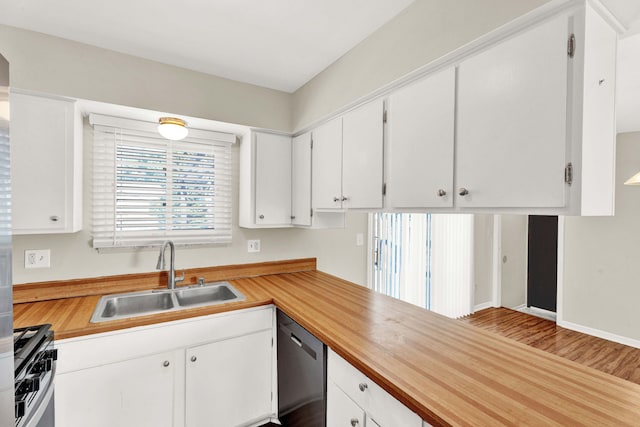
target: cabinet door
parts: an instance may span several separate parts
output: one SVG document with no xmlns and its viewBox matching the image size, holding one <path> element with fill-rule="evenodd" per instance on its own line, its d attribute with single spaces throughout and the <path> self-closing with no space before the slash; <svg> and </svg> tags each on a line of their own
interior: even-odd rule
<svg viewBox="0 0 640 427">
<path fill-rule="evenodd" d="M 345 208 L 382 208 L 383 197 L 382 193 L 383 175 L 383 100 L 381 99 L 362 106 L 344 115 L 343 120 L 343 189 L 342 194 Z"/>
<path fill-rule="evenodd" d="M 586 15 L 584 49 L 583 115 L 582 119 L 581 176 L 575 178 L 581 180 L 581 215 L 613 215 L 615 206 L 615 144 L 616 132 L 615 97 L 617 34 L 601 16 L 591 8 L 587 6 Z M 578 39 L 578 46 L 582 42 Z"/>
<path fill-rule="evenodd" d="M 312 205 L 313 209 L 342 209 L 342 118 L 337 118 L 319 127 L 312 132 L 313 141 L 312 156 Z"/>
<path fill-rule="evenodd" d="M 362 427 L 366 425 L 364 421 L 365 415 L 364 410 L 361 408 L 352 400 L 338 387 L 333 382 L 329 380 L 327 384 L 327 426 L 346 427 Z"/>
<path fill-rule="evenodd" d="M 386 180 L 387 186 L 386 207 L 394 208 L 451 207 L 453 203 L 454 124 L 455 106 L 455 68 L 450 68 L 405 87 L 390 95 L 388 109 L 388 138 Z"/>
<path fill-rule="evenodd" d="M 291 216 L 292 224 L 300 226 L 311 226 L 311 133 L 309 132 L 292 139 L 292 211 Z"/>
<path fill-rule="evenodd" d="M 12 92 L 11 97 L 11 137 L 12 223 L 14 234 L 50 233 L 75 231 L 73 218 L 74 178 L 74 155 L 74 103 L 69 101 Z"/>
<path fill-rule="evenodd" d="M 255 167 L 256 171 L 255 180 L 255 224 L 260 225 L 290 225 L 291 219 L 291 137 L 271 134 L 255 133 Z"/>
<path fill-rule="evenodd" d="M 186 427 L 223 427 L 244 425 L 250 422 L 265 419 L 272 414 L 271 405 L 272 379 L 272 330 L 267 330 L 247 335 L 191 348 L 186 351 L 186 390 L 185 397 Z"/>
<path fill-rule="evenodd" d="M 463 187 L 469 194 L 455 198 L 459 207 L 561 207 L 565 205 L 565 191 L 564 174 L 566 153 L 567 93 L 567 54 L 568 22 L 566 18 L 560 17 L 520 34 L 462 62 L 458 72 L 458 112 L 456 158 L 456 177 L 457 193 Z"/>
<path fill-rule="evenodd" d="M 173 426 L 175 408 L 174 403 L 174 382 L 176 373 L 175 360 L 185 353 L 181 351 L 154 355 L 72 372 L 56 375 L 55 408 L 56 425 L 67 427 L 152 427 Z"/>
</svg>

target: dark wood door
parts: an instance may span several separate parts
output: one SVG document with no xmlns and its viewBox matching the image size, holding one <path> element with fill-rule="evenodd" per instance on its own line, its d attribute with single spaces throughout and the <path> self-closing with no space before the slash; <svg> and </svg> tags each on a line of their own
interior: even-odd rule
<svg viewBox="0 0 640 427">
<path fill-rule="evenodd" d="M 557 258 L 558 236 L 558 216 L 529 216 L 528 223 L 528 259 L 527 292 L 527 306 L 540 308 L 554 312 L 557 308 Z"/>
</svg>

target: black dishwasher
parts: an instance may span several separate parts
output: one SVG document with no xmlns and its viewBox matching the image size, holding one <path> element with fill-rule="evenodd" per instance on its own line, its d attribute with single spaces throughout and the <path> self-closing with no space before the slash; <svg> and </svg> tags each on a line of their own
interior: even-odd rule
<svg viewBox="0 0 640 427">
<path fill-rule="evenodd" d="M 292 427 L 325 427 L 326 413 L 326 345 L 278 309 L 277 316 L 278 397 L 279 419 L 283 426 Z"/>
</svg>

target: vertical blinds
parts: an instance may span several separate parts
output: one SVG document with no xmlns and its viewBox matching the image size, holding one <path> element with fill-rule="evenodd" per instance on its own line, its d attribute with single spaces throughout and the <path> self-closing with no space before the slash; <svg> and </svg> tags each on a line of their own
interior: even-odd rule
<svg viewBox="0 0 640 427">
<path fill-rule="evenodd" d="M 473 215 L 463 214 L 429 214 L 377 213 L 372 215 L 374 239 L 373 286 L 374 290 L 453 318 L 461 317 L 472 312 L 473 304 L 473 274 L 474 270 L 473 249 Z"/>
<path fill-rule="evenodd" d="M 231 242 L 232 199 L 231 188 L 232 171 L 231 142 L 236 138 L 232 135 L 200 131 L 195 136 L 179 141 L 166 140 L 156 133 L 155 124 L 105 116 L 91 115 L 94 132 L 93 171 L 93 248 L 99 248 L 145 246 L 154 245 L 168 239 L 177 244 L 215 244 Z"/>
<path fill-rule="evenodd" d="M 452 318 L 457 318 L 473 313 L 474 266 L 473 251 L 473 214 L 433 214 L 432 219 L 432 227 L 431 244 L 433 248 L 431 255 L 431 310 Z"/>
</svg>

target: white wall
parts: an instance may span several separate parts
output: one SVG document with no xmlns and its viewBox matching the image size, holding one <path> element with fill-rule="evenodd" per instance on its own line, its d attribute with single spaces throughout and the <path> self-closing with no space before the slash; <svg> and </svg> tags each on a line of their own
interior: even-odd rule
<svg viewBox="0 0 640 427">
<path fill-rule="evenodd" d="M 414 4 L 292 95 L 182 69 L 36 33 L 0 25 L 0 50 L 11 62 L 12 84 L 17 87 L 68 96 L 253 126 L 287 131 L 297 129 L 328 114 L 385 84 L 421 66 L 544 3 L 549 0 L 455 0 L 417 0 Z M 178 250 L 178 267 L 193 267 L 310 256 L 317 256 L 320 269 L 362 284 L 366 281 L 366 248 L 355 246 L 355 234 L 366 232 L 366 214 L 350 213 L 345 230 L 245 230 L 234 227 L 234 242 L 230 247 Z M 86 206 L 84 231 L 71 235 L 39 236 L 17 236 L 14 241 L 14 283 L 148 271 L 155 266 L 155 252 L 97 254 L 90 247 L 90 207 Z M 25 270 L 22 266 L 24 249 L 50 248 L 52 252 L 52 268 L 43 270 Z M 262 239 L 262 253 L 246 254 L 245 240 Z M 476 288 L 476 299 L 485 299 L 486 274 L 482 273 L 482 284 Z M 85 142 L 85 165 L 89 165 L 90 137 Z M 90 189 L 90 167 L 85 169 L 85 188 Z M 237 213 L 237 196 L 233 207 Z M 237 167 L 235 186 L 237 194 Z"/>
<path fill-rule="evenodd" d="M 356 247 L 356 233 L 367 233 L 367 214 L 347 214 L 347 227 L 343 229 L 319 230 L 290 229 L 250 230 L 237 227 L 238 217 L 234 214 L 233 227 L 233 243 L 229 246 L 201 248 L 178 249 L 176 253 L 176 268 L 189 268 L 308 257 L 317 257 L 319 269 L 366 286 L 366 246 Z M 33 282 L 154 271 L 157 259 L 157 251 L 147 250 L 104 253 L 98 253 L 91 248 L 91 217 L 92 129 L 85 121 L 84 138 L 84 221 L 83 230 L 75 234 L 52 235 L 13 236 L 13 277 L 16 284 Z M 25 249 L 51 249 L 51 269 L 24 269 L 24 253 Z M 233 148 L 234 159 L 233 194 L 233 212 L 238 212 L 238 145 Z M 246 239 L 261 239 L 261 253 L 247 253 Z"/>
<path fill-rule="evenodd" d="M 474 215 L 474 306 L 490 304 L 492 300 L 493 256 L 493 215 L 482 214 Z"/>
<path fill-rule="evenodd" d="M 234 81 L 155 62 L 43 34 L 0 25 L 0 51 L 11 64 L 11 85 L 20 88 L 84 99 L 209 119 L 226 122 L 287 131 L 291 130 L 291 95 L 286 93 Z"/>
<path fill-rule="evenodd" d="M 640 263 L 638 259 L 638 247 L 640 243 L 640 187 L 623 185 L 624 181 L 640 170 L 640 133 L 619 134 L 617 139 L 616 204 L 614 217 L 567 217 L 565 221 L 563 320 L 588 328 L 640 341 Z"/>
<path fill-rule="evenodd" d="M 525 304 L 526 300 L 527 272 L 527 258 L 526 260 L 527 249 L 528 217 L 525 215 L 501 215 L 501 250 L 502 259 L 499 261 L 502 267 L 501 274 L 501 307 L 513 308 Z"/>
<path fill-rule="evenodd" d="M 545 0 L 416 0 L 413 4 L 294 93 L 293 100 L 293 128 L 297 130 L 303 128 L 346 105 L 459 47 L 549 1 Z"/>
</svg>

